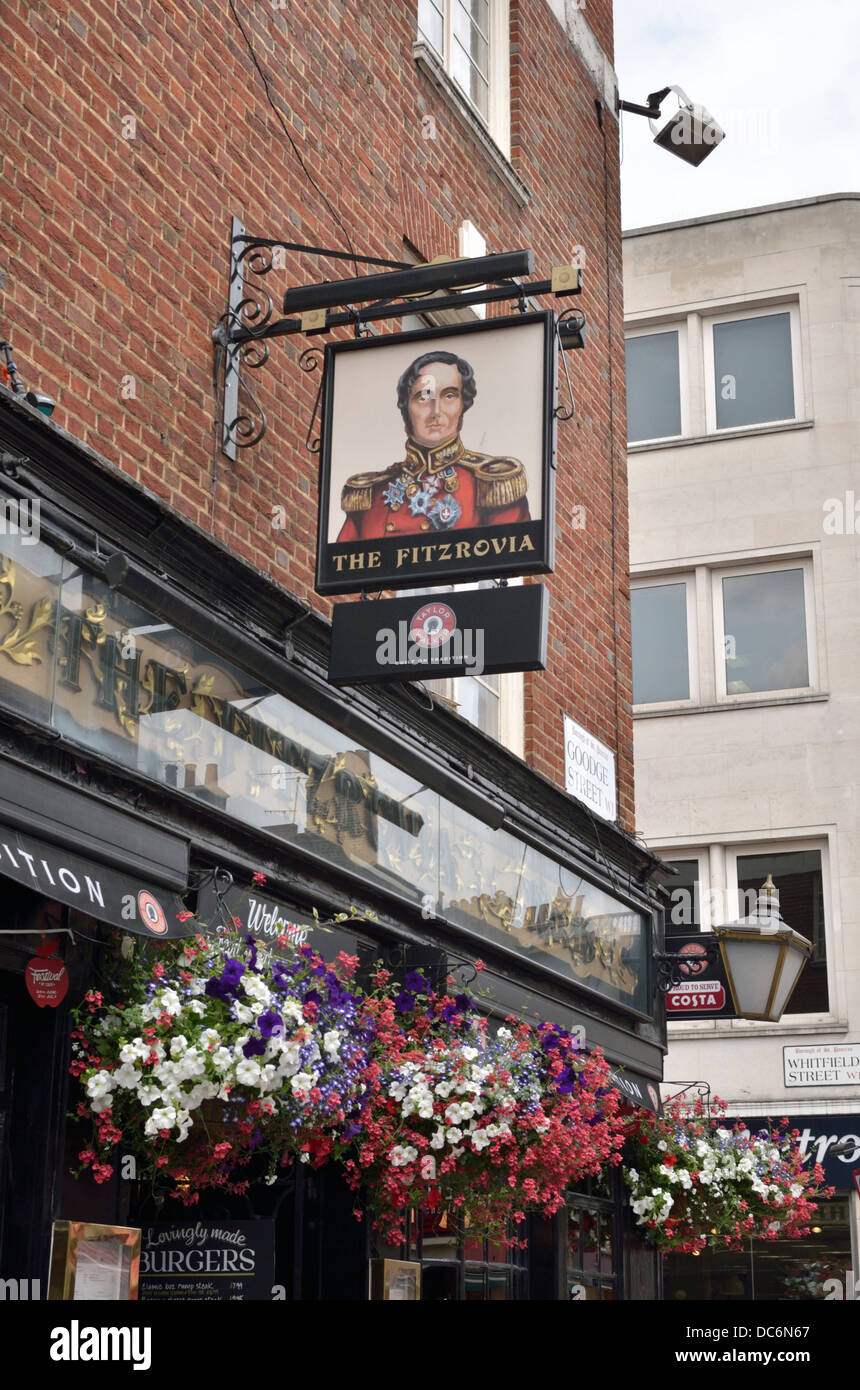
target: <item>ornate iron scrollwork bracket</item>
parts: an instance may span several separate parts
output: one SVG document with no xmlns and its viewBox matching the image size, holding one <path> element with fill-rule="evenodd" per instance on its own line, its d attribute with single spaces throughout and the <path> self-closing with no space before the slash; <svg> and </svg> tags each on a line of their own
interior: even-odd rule
<svg viewBox="0 0 860 1390">
<path fill-rule="evenodd" d="M 408 268 L 400 262 L 356 255 L 339 250 L 271 238 L 249 236 L 240 220 L 234 217 L 231 225 L 228 307 L 212 334 L 216 348 L 215 385 L 221 394 L 220 445 L 223 452 L 235 462 L 237 450 L 258 444 L 267 431 L 266 415 L 247 379 L 247 371 L 259 371 L 269 360 L 268 338 L 283 335 L 283 324 L 274 323 L 274 300 L 263 284 L 247 275 L 261 279 L 274 271 L 285 271 L 288 251 L 391 268 Z M 321 349 L 308 348 L 298 360 L 302 371 L 314 371 L 319 365 L 313 354 L 321 354 Z M 313 452 L 319 451 L 319 439 L 311 438 L 322 392 L 318 391 L 306 443 Z M 353 313 L 356 337 L 371 333 L 357 310 Z"/>
<path fill-rule="evenodd" d="M 223 452 L 235 462 L 238 448 L 247 448 L 261 441 L 268 429 L 265 414 L 247 379 L 247 371 L 258 371 L 269 359 L 269 338 L 330 331 L 341 326 L 351 326 L 357 338 L 374 335 L 372 321 L 515 300 L 522 314 L 534 305 L 532 296 L 580 294 L 582 286 L 581 269 L 573 266 L 554 267 L 552 279 L 520 282 L 508 266 L 534 268 L 531 252 L 510 252 L 477 259 L 482 267 L 494 272 L 481 287 L 458 288 L 457 277 L 443 277 L 441 289 L 432 282 L 440 276 L 436 264 L 419 267 L 399 261 L 361 255 L 354 252 L 247 235 L 242 222 L 232 218 L 228 307 L 212 334 L 216 348 L 215 387 L 221 390 L 220 446 Z M 287 252 L 354 263 L 356 276 L 333 285 L 328 281 L 287 290 L 283 298 L 283 317 L 275 318 L 273 300 L 264 285 L 246 275 L 263 278 L 275 270 L 285 270 Z M 584 315 L 576 325 L 566 323 L 568 315 L 562 313 L 555 329 L 560 348 L 583 346 Z M 314 433 L 322 392 L 322 372 L 305 443 L 310 451 L 319 452 L 321 439 Z M 307 373 L 319 369 L 322 350 L 310 347 L 301 352 L 298 366 Z M 359 275 L 359 265 L 381 268 L 394 274 Z M 338 296 L 348 284 L 350 299 L 365 300 L 361 309 Z M 556 419 L 570 419 L 573 413 L 571 394 L 571 409 L 556 407 Z M 418 274 L 422 292 L 413 293 L 410 283 Z"/>
</svg>

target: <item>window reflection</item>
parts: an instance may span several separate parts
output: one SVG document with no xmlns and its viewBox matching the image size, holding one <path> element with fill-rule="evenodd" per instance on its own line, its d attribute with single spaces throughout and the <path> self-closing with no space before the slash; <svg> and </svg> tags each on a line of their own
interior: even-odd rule
<svg viewBox="0 0 860 1390">
<path fill-rule="evenodd" d="M 351 868 L 412 901 L 426 913 L 438 913 L 487 940 L 512 948 L 538 963 L 622 1003 L 647 1013 L 645 917 L 503 830 L 495 832 L 391 764 L 150 613 L 40 545 L 23 547 L 18 536 L 4 536 L 5 566 L 0 575 L 0 617 L 7 616 L 0 630 L 0 678 L 24 708 L 78 743 L 220 809 L 240 823 L 271 834 L 328 862 Z"/>
</svg>

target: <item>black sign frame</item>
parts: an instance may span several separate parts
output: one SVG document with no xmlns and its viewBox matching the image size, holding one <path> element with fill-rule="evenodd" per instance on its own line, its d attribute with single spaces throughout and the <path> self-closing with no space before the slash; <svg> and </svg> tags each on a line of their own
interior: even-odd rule
<svg viewBox="0 0 860 1390">
<path fill-rule="evenodd" d="M 470 583 L 482 579 L 552 572 L 554 563 L 557 361 L 555 315 L 552 310 L 539 310 L 465 324 L 417 330 L 392 335 L 328 343 L 325 348 L 321 431 L 316 589 L 322 595 L 403 589 L 440 584 Z M 428 529 L 377 538 L 329 542 L 328 535 L 331 498 L 332 437 L 338 360 L 345 354 L 374 351 L 400 344 L 428 344 L 450 339 L 459 356 L 459 340 L 500 330 L 512 333 L 537 324 L 542 327 L 541 401 L 534 407 L 541 423 L 540 476 L 541 515 L 538 521 L 487 524 L 472 528 Z"/>
<path fill-rule="evenodd" d="M 379 601 L 338 604 L 334 606 L 328 679 L 331 684 L 373 683 L 537 670 L 546 668 L 549 605 L 546 585 L 530 584 Z M 439 630 L 434 634 L 424 634 L 435 623 Z"/>
</svg>

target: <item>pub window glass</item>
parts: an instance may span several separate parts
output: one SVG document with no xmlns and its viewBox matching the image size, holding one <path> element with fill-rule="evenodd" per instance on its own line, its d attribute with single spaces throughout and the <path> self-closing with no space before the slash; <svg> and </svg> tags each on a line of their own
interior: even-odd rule
<svg viewBox="0 0 860 1390">
<path fill-rule="evenodd" d="M 690 699 L 690 664 L 687 619 L 687 583 L 681 582 L 637 587 L 631 590 L 631 609 L 634 704 L 647 704 Z"/>
<path fill-rule="evenodd" d="M 611 1301 L 615 1298 L 616 1284 L 614 1229 L 614 1214 L 611 1202 L 602 1202 L 570 1194 L 567 1203 L 567 1250 L 566 1259 L 568 1296 L 573 1301 Z"/>
<path fill-rule="evenodd" d="M 811 684 L 806 617 L 805 572 L 802 567 L 723 577 L 722 584 L 726 695 L 806 688 Z"/>
<path fill-rule="evenodd" d="M 630 336 L 626 339 L 627 435 L 629 443 L 680 436 L 682 432 L 679 343 L 679 331 L 671 331 Z"/>
<path fill-rule="evenodd" d="M 714 385 L 717 429 L 725 429 L 796 418 L 791 335 L 791 314 L 785 311 L 777 314 L 759 315 L 713 324 Z"/>
<path fill-rule="evenodd" d="M 791 1014 L 826 1013 L 829 1007 L 826 950 L 826 931 L 821 850 L 809 849 L 777 853 L 768 851 L 754 854 L 737 856 L 737 884 L 742 915 L 746 915 L 768 873 L 772 873 L 773 881 L 779 893 L 780 916 L 794 929 L 813 943 L 813 956 L 802 972 L 785 1012 Z"/>
</svg>

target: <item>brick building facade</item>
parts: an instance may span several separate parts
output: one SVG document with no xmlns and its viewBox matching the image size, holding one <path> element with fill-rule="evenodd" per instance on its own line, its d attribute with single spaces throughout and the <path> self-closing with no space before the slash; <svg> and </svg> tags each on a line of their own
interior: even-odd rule
<svg viewBox="0 0 860 1390">
<path fill-rule="evenodd" d="M 458 226 L 467 218 L 484 234 L 488 252 L 531 246 L 541 276 L 584 248 L 588 351 L 569 356 L 577 413 L 559 432 L 556 571 L 551 583 L 550 668 L 526 679 L 526 760 L 563 786 L 561 715 L 566 712 L 616 752 L 620 823 L 633 826 L 618 145 L 616 115 L 594 107 L 604 95 L 548 3 L 510 5 L 510 165 L 412 54 L 417 22 L 410 6 L 266 4 L 238 11 L 290 134 L 320 192 L 312 186 L 276 117 L 228 6 L 11 5 L 8 14 L 10 83 L 3 118 L 3 314 L 23 374 L 57 399 L 56 421 L 247 561 L 325 614 L 329 605 L 313 593 L 317 462 L 303 444 L 317 383 L 297 369 L 297 341 L 276 344 L 258 386 L 270 429 L 260 445 L 230 463 L 218 449 L 211 332 L 225 305 L 230 216 L 239 215 L 250 233 L 343 248 L 347 232 L 358 253 L 405 260 L 409 246 L 422 259 L 458 254 Z M 288 253 L 279 287 L 349 274 L 350 266 Z M 611 5 L 589 4 L 587 22 L 611 64 Z M 276 506 L 291 518 L 286 535 L 271 527 Z"/>
</svg>

